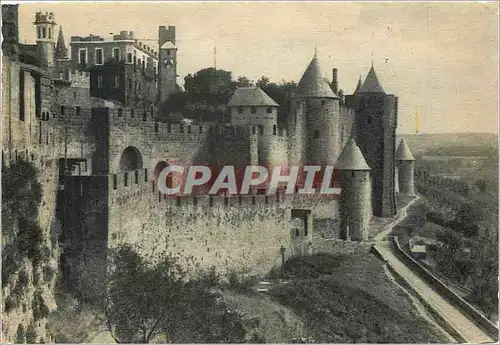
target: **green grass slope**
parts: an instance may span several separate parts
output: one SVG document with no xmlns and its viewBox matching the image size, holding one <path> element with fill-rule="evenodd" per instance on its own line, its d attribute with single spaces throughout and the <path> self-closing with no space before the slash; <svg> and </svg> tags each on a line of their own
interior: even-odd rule
<svg viewBox="0 0 500 345">
<path fill-rule="evenodd" d="M 381 262 L 373 255 L 361 255 L 339 256 L 321 254 L 289 261 L 285 267 L 284 277 L 291 280 L 288 284 L 277 286 L 271 290 L 272 296 L 282 304 L 287 306 L 303 317 L 306 326 L 314 338 L 315 342 L 348 343 L 354 342 L 373 343 L 429 343 L 446 342 L 446 337 L 419 315 L 407 294 L 394 284 L 385 273 Z"/>
</svg>

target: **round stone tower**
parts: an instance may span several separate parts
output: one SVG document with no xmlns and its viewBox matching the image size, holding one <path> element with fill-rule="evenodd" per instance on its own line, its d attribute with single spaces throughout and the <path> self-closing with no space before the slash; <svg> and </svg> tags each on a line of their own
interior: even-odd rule
<svg viewBox="0 0 500 345">
<path fill-rule="evenodd" d="M 52 12 L 48 13 L 37 12 L 35 15 L 35 20 L 33 23 L 36 28 L 36 40 L 38 52 L 38 57 L 40 61 L 41 67 L 48 68 L 53 68 L 55 65 L 55 56 L 54 29 L 56 24 L 54 15 Z"/>
<path fill-rule="evenodd" d="M 397 149 L 395 156 L 396 163 L 398 171 L 397 175 L 398 177 L 398 181 L 399 193 L 404 195 L 408 195 L 412 196 L 415 195 L 414 180 L 414 168 L 415 159 L 412 154 L 407 144 L 404 139 L 401 139 L 400 143 Z"/>
<path fill-rule="evenodd" d="M 371 195 L 372 191 L 371 176 L 371 171 L 354 139 L 351 138 L 347 143 L 342 152 L 335 166 L 335 168 L 341 171 L 342 184 L 341 195 L 339 204 L 341 221 L 340 228 L 340 235 L 343 240 L 364 241 L 368 240 L 368 232 L 369 224 L 372 214 Z"/>
<path fill-rule="evenodd" d="M 322 72 L 316 53 L 304 73 L 297 86 L 297 90 L 292 103 L 305 104 L 305 114 L 300 112 L 296 112 L 295 116 L 305 116 L 304 134 L 306 146 L 304 164 L 331 165 L 335 164 L 340 152 L 340 124 L 339 97 L 333 92 L 328 80 Z M 295 123 L 299 123 L 301 119 L 296 119 Z M 299 106 L 291 107 L 297 109 Z"/>
</svg>

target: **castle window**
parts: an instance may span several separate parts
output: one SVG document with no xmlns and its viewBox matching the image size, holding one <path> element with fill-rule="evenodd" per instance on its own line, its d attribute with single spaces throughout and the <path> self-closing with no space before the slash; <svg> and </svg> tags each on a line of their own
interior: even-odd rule
<svg viewBox="0 0 500 345">
<path fill-rule="evenodd" d="M 158 133 L 159 129 L 158 121 L 157 123 L 156 121 L 154 127 L 155 129 L 155 133 Z"/>
<path fill-rule="evenodd" d="M 367 118 L 367 122 L 370 126 L 372 120 L 370 116 L 368 116 Z"/>
<path fill-rule="evenodd" d="M 48 38 L 51 39 L 52 37 L 52 32 L 50 26 L 48 29 Z"/>
<path fill-rule="evenodd" d="M 188 124 L 188 133 L 191 134 L 192 133 L 191 128 L 190 124 L 189 126 Z"/>
<path fill-rule="evenodd" d="M 69 69 L 64 69 L 64 80 L 69 80 Z"/>
<path fill-rule="evenodd" d="M 138 170 L 135 170 L 134 174 L 136 175 L 134 175 L 135 179 L 135 184 L 138 184 L 139 180 L 139 174 Z"/>
<path fill-rule="evenodd" d="M 133 54 L 129 53 L 127 55 L 127 61 L 128 63 L 132 63 L 132 55 Z"/>
<path fill-rule="evenodd" d="M 257 108 L 255 107 L 251 107 L 251 113 L 254 114 L 257 112 Z"/>
<path fill-rule="evenodd" d="M 120 48 L 114 48 L 113 51 L 113 56 L 116 62 L 119 62 L 120 60 Z"/>
<path fill-rule="evenodd" d="M 171 125 L 169 122 L 167 125 L 167 133 L 171 133 Z"/>
<path fill-rule="evenodd" d="M 60 116 L 65 116 L 65 108 L 64 106 L 60 106 Z"/>
<path fill-rule="evenodd" d="M 182 123 L 179 127 L 179 131 L 180 133 L 184 133 L 184 126 Z"/>
<path fill-rule="evenodd" d="M 262 125 L 258 125 L 258 127 L 259 135 L 263 135 L 264 129 Z"/>
<path fill-rule="evenodd" d="M 353 171 L 351 171 L 351 177 L 354 177 L 355 176 L 355 172 Z"/>
<path fill-rule="evenodd" d="M 75 100 L 77 96 L 77 92 L 74 92 L 73 94 L 74 98 Z"/>
<path fill-rule="evenodd" d="M 319 130 L 314 130 L 314 134 L 313 135 L 314 139 L 318 139 L 319 137 Z"/>
<path fill-rule="evenodd" d="M 256 130 L 255 126 L 252 126 L 252 134 L 256 134 Z"/>
<path fill-rule="evenodd" d="M 138 65 L 142 65 L 142 60 L 140 59 L 138 59 L 137 63 L 138 61 Z"/>
<path fill-rule="evenodd" d="M 86 64 L 87 62 L 87 49 L 85 48 L 80 48 L 79 51 L 79 64 Z"/>
<path fill-rule="evenodd" d="M 124 175 L 124 186 L 127 187 L 128 185 L 128 172 L 125 172 Z"/>
<path fill-rule="evenodd" d="M 147 182 L 148 180 L 148 169 L 144 169 L 144 181 Z"/>
<path fill-rule="evenodd" d="M 267 107 L 267 110 L 266 110 L 268 114 L 272 113 L 273 112 L 273 108 L 271 107 Z"/>
<path fill-rule="evenodd" d="M 120 108 L 118 110 L 118 116 L 121 117 L 123 116 L 123 110 L 124 109 Z"/>
<path fill-rule="evenodd" d="M 145 106 L 143 109 L 142 117 L 142 121 L 146 121 L 147 119 L 147 114 Z"/>
<path fill-rule="evenodd" d="M 129 93 L 130 92 L 132 91 L 132 81 L 129 77 L 128 82 Z"/>
<path fill-rule="evenodd" d="M 199 134 L 202 134 L 203 132 L 203 127 L 201 126 L 199 126 Z"/>
<path fill-rule="evenodd" d="M 135 111 L 136 110 L 132 109 L 130 111 L 130 117 L 133 118 L 135 117 Z"/>
<path fill-rule="evenodd" d="M 102 88 L 103 83 L 102 80 L 102 76 L 100 73 L 97 77 L 97 84 L 98 88 Z"/>
<path fill-rule="evenodd" d="M 113 175 L 113 189 L 116 190 L 117 188 L 117 183 L 118 183 L 117 179 L 117 175 L 115 175 L 117 174 Z"/>
<path fill-rule="evenodd" d="M 118 89 L 119 87 L 119 76 L 115 76 L 114 79 L 114 88 Z"/>
<path fill-rule="evenodd" d="M 24 122 L 25 118 L 25 86 L 24 71 L 21 70 L 19 74 L 19 120 Z"/>
<path fill-rule="evenodd" d="M 44 27 L 42 27 L 42 38 L 46 38 L 46 28 Z"/>
<path fill-rule="evenodd" d="M 75 114 L 76 116 L 80 116 L 80 106 L 75 106 Z"/>
<path fill-rule="evenodd" d="M 37 32 L 38 30 L 37 37 L 38 39 L 42 38 L 41 29 L 41 27 L 38 27 L 38 28 Z"/>
<path fill-rule="evenodd" d="M 171 51 L 169 50 L 167 50 L 167 55 L 170 56 L 171 55 Z"/>
<path fill-rule="evenodd" d="M 277 126 L 275 125 L 273 125 L 273 135 L 276 135 L 277 133 Z"/>
<path fill-rule="evenodd" d="M 244 108 L 242 107 L 238 107 L 238 113 L 241 114 L 244 112 Z"/>
</svg>

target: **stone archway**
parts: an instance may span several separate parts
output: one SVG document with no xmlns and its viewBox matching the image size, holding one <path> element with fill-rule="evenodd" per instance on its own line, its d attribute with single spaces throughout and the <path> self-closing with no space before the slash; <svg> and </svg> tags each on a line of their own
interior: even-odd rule
<svg viewBox="0 0 500 345">
<path fill-rule="evenodd" d="M 120 169 L 122 172 L 126 172 L 130 171 L 139 170 L 143 168 L 143 161 L 142 156 L 140 152 L 137 148 L 133 146 L 128 146 L 122 153 L 119 164 Z"/>
</svg>

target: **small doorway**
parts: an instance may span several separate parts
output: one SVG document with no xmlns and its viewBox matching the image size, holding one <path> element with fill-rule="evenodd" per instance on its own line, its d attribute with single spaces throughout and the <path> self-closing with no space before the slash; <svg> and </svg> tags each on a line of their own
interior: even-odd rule
<svg viewBox="0 0 500 345">
<path fill-rule="evenodd" d="M 304 236 L 307 237 L 309 232 L 308 225 L 308 221 L 310 216 L 311 210 L 303 209 L 292 209 L 291 212 L 291 219 L 298 218 L 304 221 Z"/>
</svg>

